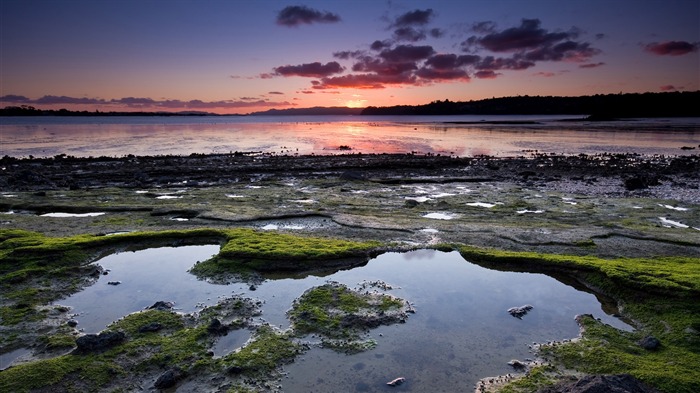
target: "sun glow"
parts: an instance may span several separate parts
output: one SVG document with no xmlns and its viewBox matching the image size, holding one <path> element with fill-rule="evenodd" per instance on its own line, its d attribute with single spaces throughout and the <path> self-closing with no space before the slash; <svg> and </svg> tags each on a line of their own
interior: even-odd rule
<svg viewBox="0 0 700 393">
<path fill-rule="evenodd" d="M 365 107 L 365 104 L 366 100 L 358 99 L 354 100 L 349 100 L 345 102 L 345 105 L 350 108 L 361 108 Z"/>
</svg>

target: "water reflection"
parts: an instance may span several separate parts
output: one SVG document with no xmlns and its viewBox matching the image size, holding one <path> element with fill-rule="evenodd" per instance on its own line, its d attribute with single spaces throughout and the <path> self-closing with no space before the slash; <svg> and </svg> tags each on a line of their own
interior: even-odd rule
<svg viewBox="0 0 700 393">
<path fill-rule="evenodd" d="M 351 152 L 374 153 L 428 153 L 463 156 L 478 155 L 512 156 L 523 155 L 523 150 L 537 150 L 541 152 L 568 154 L 612 152 L 617 153 L 635 152 L 645 154 L 692 154 L 692 150 L 680 150 L 681 146 L 700 144 L 700 119 L 647 119 L 605 123 L 562 122 L 560 116 L 507 116 L 505 120 L 537 120 L 533 125 L 520 124 L 500 125 L 478 122 L 487 119 L 482 116 L 434 117 L 359 117 L 321 116 L 309 118 L 290 117 L 152 118 L 55 118 L 51 117 L 4 119 L 2 126 L 3 143 L 0 147 L 0 155 L 50 157 L 63 153 L 76 156 L 121 156 L 127 153 L 137 155 L 188 155 L 192 153 L 226 153 L 238 151 L 284 154 L 327 154 L 348 153 L 339 146 L 348 146 Z M 475 119 L 477 124 L 443 124 L 454 119 Z"/>
<path fill-rule="evenodd" d="M 370 261 L 364 266 L 333 273 L 326 277 L 308 276 L 302 279 L 282 278 L 266 281 L 253 292 L 246 284 L 216 285 L 196 279 L 186 271 L 198 260 L 204 260 L 218 251 L 218 246 L 190 246 L 177 248 L 159 248 L 113 255 L 98 261 L 111 272 L 92 286 L 58 303 L 73 306 L 80 326 L 87 332 L 96 332 L 112 321 L 128 313 L 140 310 L 159 300 L 173 301 L 182 312 L 191 312 L 234 293 L 263 300 L 263 319 L 284 329 L 289 326 L 286 313 L 293 301 L 309 288 L 332 280 L 354 287 L 365 281 L 384 281 L 393 287 L 388 293 L 409 300 L 418 311 L 404 324 L 381 327 L 368 333 L 378 344 L 375 349 L 352 356 L 341 355 L 326 349 L 315 348 L 303 355 L 300 360 L 284 368 L 289 374 L 283 381 L 284 392 L 329 391 L 380 391 L 386 388 L 386 382 L 400 376 L 407 377 L 407 382 L 398 389 L 414 391 L 449 392 L 469 390 L 480 377 L 513 372 L 507 361 L 532 356 L 527 346 L 533 343 L 575 337 L 579 332 L 573 316 L 583 313 L 589 313 L 618 328 L 630 329 L 628 325 L 604 312 L 600 302 L 595 296 L 565 284 L 566 278 L 558 280 L 546 275 L 492 270 L 467 262 L 456 252 L 447 253 L 430 250 L 384 254 Z M 245 343 L 251 332 L 240 331 L 221 338 L 213 350 L 218 357 Z M 532 304 L 534 309 L 520 320 L 506 312 L 510 307 Z M 106 285 L 108 280 L 123 282 L 117 286 Z"/>
</svg>

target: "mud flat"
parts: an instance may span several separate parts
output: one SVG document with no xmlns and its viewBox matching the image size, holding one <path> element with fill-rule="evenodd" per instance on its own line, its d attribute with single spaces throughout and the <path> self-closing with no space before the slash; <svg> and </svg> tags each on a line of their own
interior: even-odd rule
<svg viewBox="0 0 700 393">
<path fill-rule="evenodd" d="M 0 159 L 0 258 L 2 355 L 23 356 L 28 362 L 0 372 L 0 382 L 9 390 L 99 388 L 182 387 L 206 386 L 239 391 L 279 391 L 279 368 L 303 352 L 307 343 L 295 333 L 248 320 L 230 310 L 231 304 L 255 304 L 254 299 L 240 298 L 213 307 L 209 317 L 159 310 L 127 316 L 111 330 L 125 335 L 94 353 L 74 353 L 80 332 L 69 324 L 70 310 L 49 304 L 94 282 L 104 273 L 89 263 L 114 252 L 168 245 L 220 244 L 218 255 L 193 269 L 202 279 L 244 282 L 252 287 L 276 275 L 319 276 L 364 263 L 370 257 L 387 251 L 429 248 L 458 251 L 468 260 L 493 269 L 547 273 L 610 298 L 637 330 L 625 333 L 584 317 L 579 322 L 584 332 L 576 343 L 538 345 L 536 355 L 548 358 L 541 367 L 534 367 L 513 386 L 546 386 L 568 375 L 561 370 L 575 369 L 588 374 L 627 373 L 665 392 L 677 385 L 684 391 L 697 391 L 700 377 L 689 365 L 698 364 L 700 316 L 700 156 L 673 157 L 628 155 L 562 156 L 540 155 L 512 158 L 385 155 L 288 156 L 233 154 L 208 156 L 96 158 Z M 233 357 L 207 355 L 224 325 L 231 331 L 249 329 L 253 338 Z M 26 386 L 11 381 L 35 381 L 38 370 L 49 366 L 65 371 L 60 378 Z M 128 374 L 131 369 L 141 371 L 141 379 L 119 387 L 114 376 Z M 660 348 L 650 351 L 634 344 L 649 335 L 660 339 Z M 146 344 L 166 348 L 167 360 L 137 349 Z M 390 299 L 374 298 L 348 303 L 394 306 Z M 162 332 L 138 331 L 153 322 L 165 328 Z M 323 287 L 337 292 L 331 298 L 349 297 L 342 287 Z M 351 349 L 365 349 L 365 342 L 341 343 Z M 144 361 L 129 364 L 124 358 L 133 355 Z M 324 341 L 338 347 L 338 336 Z M 304 308 L 297 316 L 309 317 L 310 310 Z M 216 378 L 218 372 L 228 373 L 225 381 Z M 255 356 L 273 352 L 279 357 Z M 197 350 L 185 351 L 184 342 Z"/>
</svg>

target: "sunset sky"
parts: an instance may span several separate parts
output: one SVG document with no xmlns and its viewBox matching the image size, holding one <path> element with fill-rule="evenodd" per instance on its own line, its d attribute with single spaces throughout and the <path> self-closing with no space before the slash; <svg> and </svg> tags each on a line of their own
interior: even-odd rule
<svg viewBox="0 0 700 393">
<path fill-rule="evenodd" d="M 431 0 L 279 1 L 155 0 L 0 0 L 0 105 L 30 105 L 41 109 L 178 111 L 191 110 L 224 113 L 247 113 L 275 108 L 326 106 L 360 107 L 426 103 L 436 100 L 462 101 L 514 95 L 553 95 L 570 96 L 627 92 L 700 91 L 700 0 Z"/>
</svg>

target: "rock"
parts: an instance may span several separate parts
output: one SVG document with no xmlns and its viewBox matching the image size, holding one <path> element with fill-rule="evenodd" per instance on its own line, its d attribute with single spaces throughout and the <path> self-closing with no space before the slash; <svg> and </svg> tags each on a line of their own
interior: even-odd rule
<svg viewBox="0 0 700 393">
<path fill-rule="evenodd" d="M 121 284 L 121 281 L 110 281 L 106 284 L 116 286 Z"/>
<path fill-rule="evenodd" d="M 400 385 L 406 381 L 407 380 L 403 377 L 399 377 L 397 378 L 396 378 L 391 381 L 387 382 L 387 385 L 392 386 L 396 386 Z"/>
<path fill-rule="evenodd" d="M 72 319 L 67 321 L 67 325 L 70 327 L 76 327 L 78 324 L 79 323 L 75 320 Z"/>
<path fill-rule="evenodd" d="M 362 172 L 349 170 L 344 172 L 340 175 L 340 179 L 343 180 L 350 180 L 354 181 L 361 180 L 365 180 L 365 176 Z"/>
<path fill-rule="evenodd" d="M 229 327 L 226 325 L 222 324 L 220 320 L 215 318 L 213 319 L 212 319 L 207 329 L 210 334 L 213 334 L 224 335 L 228 333 Z"/>
<path fill-rule="evenodd" d="M 419 203 L 419 202 L 413 199 L 408 199 L 404 202 L 404 206 L 408 208 L 412 208 L 416 207 Z"/>
<path fill-rule="evenodd" d="M 624 185 L 627 190 L 630 191 L 641 189 L 645 189 L 651 186 L 656 186 L 661 184 L 656 176 L 640 175 L 635 176 L 624 180 Z"/>
<path fill-rule="evenodd" d="M 239 374 L 243 372 L 244 370 L 242 367 L 233 365 L 235 366 L 232 366 L 227 369 L 227 373 L 232 374 Z"/>
<path fill-rule="evenodd" d="M 519 319 L 523 319 L 521 318 L 526 315 L 528 312 L 532 310 L 533 306 L 531 305 L 522 305 L 524 306 L 508 308 L 507 312 L 509 313 L 513 316 Z"/>
<path fill-rule="evenodd" d="M 120 343 L 126 339 L 126 336 L 124 332 L 112 332 L 109 331 L 98 334 L 88 334 L 80 337 L 76 340 L 77 350 L 79 352 L 93 352 L 103 350 L 116 345 Z"/>
<path fill-rule="evenodd" d="M 174 306 L 174 303 L 170 302 L 160 301 L 155 302 L 152 306 L 148 307 L 148 309 L 153 309 L 163 311 L 171 310 Z"/>
<path fill-rule="evenodd" d="M 647 350 L 654 350 L 658 349 L 661 345 L 661 342 L 656 338 L 652 336 L 647 336 L 637 342 L 638 345 L 643 348 Z"/>
<path fill-rule="evenodd" d="M 138 330 L 139 333 L 154 332 L 161 330 L 163 326 L 159 323 L 157 322 L 154 322 L 141 326 Z"/>
<path fill-rule="evenodd" d="M 177 382 L 185 377 L 185 373 L 181 369 L 177 368 L 173 368 L 168 370 L 164 373 L 155 381 L 154 386 L 157 389 L 167 389 L 174 386 Z"/>
<path fill-rule="evenodd" d="M 630 375 L 626 374 L 618 375 L 588 375 L 574 381 L 563 381 L 552 386 L 540 389 L 536 393 L 659 393 L 659 391 L 644 384 Z"/>
<path fill-rule="evenodd" d="M 509 360 L 508 365 L 509 365 L 515 369 L 518 370 L 522 370 L 526 368 L 527 366 L 526 364 L 518 360 L 514 359 L 510 361 Z"/>
</svg>

